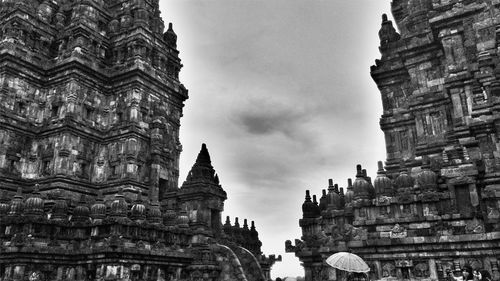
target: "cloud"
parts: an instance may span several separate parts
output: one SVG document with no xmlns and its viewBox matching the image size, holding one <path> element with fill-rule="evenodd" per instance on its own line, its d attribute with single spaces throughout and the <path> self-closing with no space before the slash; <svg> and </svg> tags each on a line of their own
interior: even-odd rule
<svg viewBox="0 0 500 281">
<path fill-rule="evenodd" d="M 242 111 L 238 113 L 236 119 L 248 133 L 258 135 L 266 135 L 278 133 L 281 133 L 289 137 L 293 137 L 304 123 L 308 121 L 308 115 L 299 106 L 295 106 L 291 103 L 283 104 L 268 102 L 261 99 L 257 100 L 251 100 L 248 105 L 240 109 Z"/>
</svg>

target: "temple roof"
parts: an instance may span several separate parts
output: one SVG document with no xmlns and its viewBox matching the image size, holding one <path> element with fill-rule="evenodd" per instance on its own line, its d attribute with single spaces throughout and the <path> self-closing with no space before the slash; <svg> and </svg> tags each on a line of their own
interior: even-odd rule
<svg viewBox="0 0 500 281">
<path fill-rule="evenodd" d="M 182 188 L 186 188 L 194 186 L 197 186 L 201 184 L 221 188 L 220 185 L 218 176 L 215 171 L 211 163 L 211 160 L 206 144 L 202 144 L 201 149 L 193 166 L 187 176 L 187 177 L 182 186 Z"/>
</svg>

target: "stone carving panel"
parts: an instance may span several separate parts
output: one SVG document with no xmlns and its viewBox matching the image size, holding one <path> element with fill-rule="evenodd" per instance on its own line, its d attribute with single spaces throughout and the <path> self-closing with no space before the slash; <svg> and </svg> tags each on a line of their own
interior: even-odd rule
<svg viewBox="0 0 500 281">
<path fill-rule="evenodd" d="M 382 276 L 383 278 L 396 277 L 396 267 L 394 263 L 395 262 L 386 262 L 382 263 Z"/>
</svg>

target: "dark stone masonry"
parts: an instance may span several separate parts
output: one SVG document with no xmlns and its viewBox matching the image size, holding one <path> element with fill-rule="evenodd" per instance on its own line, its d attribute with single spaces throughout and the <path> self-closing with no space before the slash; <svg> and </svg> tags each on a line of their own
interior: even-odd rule
<svg viewBox="0 0 500 281">
<path fill-rule="evenodd" d="M 183 186 L 178 188 L 180 144 L 179 139 L 180 118 L 188 92 L 178 79 L 181 64 L 176 46 L 177 37 L 171 24 L 165 29 L 159 10 L 159 0 L 2 0 L 0 4 L 0 281 L 105 280 L 222 280 L 259 281 L 269 280 L 270 268 L 279 257 L 261 255 L 261 244 L 253 222 L 222 222 L 221 213 L 227 197 L 212 166 L 207 148 L 204 144 Z"/>
<path fill-rule="evenodd" d="M 384 14 L 379 35 L 381 57 L 371 69 L 371 74 L 381 93 L 383 109 L 380 125 L 385 135 L 387 156 L 385 166 L 380 162 L 376 178 L 372 180 L 362 168 L 358 165 L 354 182 L 349 181 L 345 190 L 331 181 L 318 200 L 307 192 L 300 223 L 302 238 L 286 242 L 286 251 L 295 253 L 304 265 L 306 281 L 338 280 L 338 273 L 323 262 L 327 257 L 339 251 L 350 251 L 362 257 L 371 268 L 369 280 L 444 280 L 447 272 L 469 265 L 475 269 L 485 269 L 491 273 L 494 280 L 499 280 L 500 234 L 500 0 L 392 0 L 392 11 L 397 29 Z"/>
</svg>

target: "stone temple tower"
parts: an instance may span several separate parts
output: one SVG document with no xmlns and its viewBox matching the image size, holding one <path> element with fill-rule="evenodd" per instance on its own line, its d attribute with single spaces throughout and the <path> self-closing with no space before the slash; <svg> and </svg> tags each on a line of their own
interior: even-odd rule
<svg viewBox="0 0 500 281">
<path fill-rule="evenodd" d="M 373 181 L 358 164 L 355 181 L 349 181 L 345 193 L 329 184 L 328 195 L 324 189 L 318 205 L 311 198 L 311 191 L 307 192 L 302 206 L 303 216 L 299 221 L 302 231 L 302 238 L 286 242 L 286 251 L 294 253 L 304 264 L 306 281 L 339 280 L 342 274 L 325 265 L 324 260 L 336 252 L 349 251 L 362 257 L 371 269 L 367 276 L 353 276 L 358 279 L 381 280 L 447 280 L 449 275 L 462 269 L 479 270 L 491 275 L 493 280 L 500 280 L 500 112 L 500 1 L 393 0 L 391 4 L 394 23 L 383 14 L 379 32 L 381 56 L 370 69 L 370 73 L 380 92 L 383 108 L 380 125 L 385 136 L 387 156 L 385 163 L 379 162 L 377 174 Z"/>
<path fill-rule="evenodd" d="M 177 79 L 181 66 L 176 47 L 176 36 L 171 25 L 164 34 L 164 24 L 159 15 L 158 1 L 3 1 L 1 8 L 2 16 L 2 72 L 0 76 L 2 103 L 0 166 L 2 188 L 13 193 L 20 184 L 25 191 L 31 190 L 34 182 L 39 183 L 41 192 L 46 193 L 56 189 L 76 199 L 78 194 L 93 195 L 100 189 L 105 197 L 116 192 L 119 186 L 125 187 L 123 192 L 133 194 L 142 193 L 157 201 L 168 190 L 178 187 L 178 161 L 181 148 L 178 137 L 183 104 L 187 97 L 187 91 Z"/>
<path fill-rule="evenodd" d="M 205 144 L 182 189 L 178 187 L 179 157 L 182 147 L 179 141 L 180 120 L 184 103 L 188 96 L 186 88 L 179 82 L 180 61 L 176 35 L 171 24 L 165 27 L 160 15 L 158 0 L 2 0 L 0 7 L 0 281 L 32 280 L 37 281 L 60 280 L 270 280 L 270 267 L 279 258 L 263 256 L 260 250 L 261 243 L 254 226 L 241 228 L 236 224 L 224 230 L 221 219 L 226 193 L 220 185 Z"/>
</svg>

